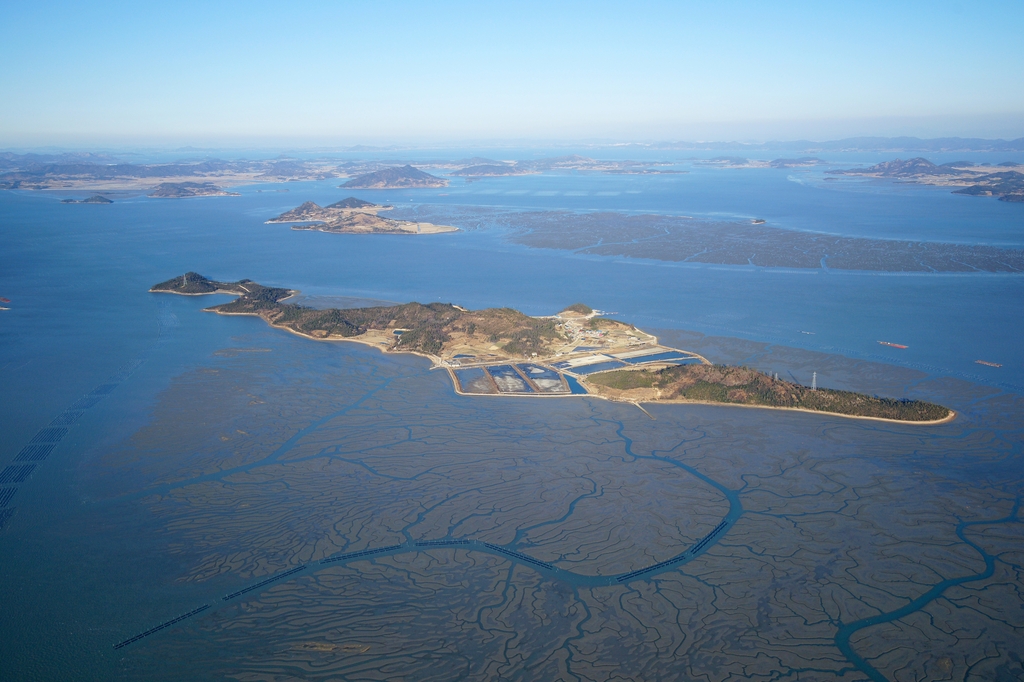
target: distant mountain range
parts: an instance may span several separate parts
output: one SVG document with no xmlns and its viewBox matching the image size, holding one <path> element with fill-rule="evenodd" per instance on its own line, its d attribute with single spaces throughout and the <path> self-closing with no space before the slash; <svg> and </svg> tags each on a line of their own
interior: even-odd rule
<svg viewBox="0 0 1024 682">
<path fill-rule="evenodd" d="M 270 182 L 309 181 L 340 177 L 349 178 L 341 187 L 371 189 L 402 188 L 438 188 L 448 186 L 449 180 L 423 171 L 436 168 L 469 182 L 484 178 L 541 173 L 592 172 L 619 174 L 663 174 L 687 172 L 661 167 L 674 165 L 672 161 L 647 161 L 596 159 L 575 154 L 555 157 L 512 160 L 498 160 L 478 156 L 456 160 L 435 159 L 411 162 L 407 159 L 345 159 L 326 156 L 311 160 L 283 157 L 262 160 L 209 158 L 157 163 L 133 163 L 111 154 L 83 152 L 28 153 L 0 152 L 0 190 L 143 190 L 149 192 L 163 184 L 195 181 L 200 183 L 216 181 L 220 188 Z M 651 150 L 712 151 L 724 154 L 697 163 L 719 167 L 752 168 L 796 168 L 814 166 L 837 161 L 830 153 L 851 152 L 898 153 L 913 157 L 929 153 L 991 152 L 1024 155 L 1024 138 L 1006 141 L 974 138 L 859 137 L 833 141 L 713 142 L 682 142 L 634 143 L 617 147 Z M 933 168 L 903 169 L 904 175 L 967 176 L 968 160 Z M 1016 181 L 994 178 L 1003 194 L 1019 195 L 1017 190 L 1005 191 Z M 746 158 L 742 153 L 765 158 L 780 157 L 770 161 Z M 884 175 L 890 171 L 880 168 L 867 171 Z M 163 187 L 156 196 L 172 190 Z M 992 167 L 990 173 L 1004 170 Z"/>
<path fill-rule="evenodd" d="M 726 151 L 735 150 L 752 151 L 761 150 L 807 152 L 956 152 L 1024 152 L 1024 137 L 1013 140 L 950 137 L 927 139 L 912 137 L 854 137 L 839 140 L 822 142 L 805 140 L 789 141 L 772 141 L 761 143 L 729 142 L 660 142 L 642 146 L 653 149 L 707 151 Z"/>
</svg>

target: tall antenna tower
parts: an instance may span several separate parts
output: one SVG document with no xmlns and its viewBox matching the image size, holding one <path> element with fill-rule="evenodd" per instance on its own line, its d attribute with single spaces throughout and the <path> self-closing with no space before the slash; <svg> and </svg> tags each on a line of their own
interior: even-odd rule
<svg viewBox="0 0 1024 682">
<path fill-rule="evenodd" d="M 811 387 L 812 391 L 816 391 L 816 372 L 812 372 L 812 385 Z"/>
</svg>

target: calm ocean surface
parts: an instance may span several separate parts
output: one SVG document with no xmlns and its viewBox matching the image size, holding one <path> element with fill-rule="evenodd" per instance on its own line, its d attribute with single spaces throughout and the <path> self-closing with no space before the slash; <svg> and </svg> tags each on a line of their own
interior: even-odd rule
<svg viewBox="0 0 1024 682">
<path fill-rule="evenodd" d="M 334 181 L 240 188 L 241 197 L 160 200 L 139 196 L 117 199 L 113 205 L 60 205 L 60 193 L 0 192 L 0 296 L 12 299 L 0 316 L 0 464 L 6 466 L 42 427 L 133 359 L 143 361 L 136 372 L 88 412 L 61 445 L 61 455 L 45 462 L 11 502 L 18 510 L 0 535 L 1 593 L 33 625 L 23 630 L 7 604 L 2 611 L 4 646 L 31 646 L 52 622 L 53 636 L 92 643 L 93 614 L 117 618 L 108 581 L 124 580 L 128 569 L 105 566 L 101 547 L 90 546 L 88 530 L 68 522 L 82 502 L 77 475 L 83 456 L 124 440 L 147 422 L 154 402 L 176 376 L 205 365 L 215 350 L 235 345 L 234 337 L 263 332 L 260 320 L 200 314 L 215 298 L 150 295 L 147 287 L 190 270 L 221 280 L 252 279 L 262 284 L 293 287 L 310 296 L 344 296 L 395 301 L 452 302 L 471 308 L 511 306 L 530 314 L 551 314 L 578 300 L 649 329 L 683 329 L 885 362 L 1024 394 L 1024 276 L 981 274 L 944 275 L 788 270 L 652 262 L 576 255 L 509 244 L 498 227 L 427 237 L 333 235 L 263 224 L 265 220 L 310 199 L 324 205 L 350 195 L 400 206 L 424 204 L 669 213 L 726 219 L 764 217 L 772 226 L 853 236 L 1024 247 L 1024 205 L 957 196 L 944 189 L 857 180 L 825 182 L 822 170 L 713 169 L 679 162 L 690 174 L 674 176 L 548 175 L 485 180 L 436 190 L 344 191 Z M 81 552 L 95 572 L 72 599 L 62 578 L 44 569 L 59 548 Z M 878 340 L 907 344 L 906 351 L 879 346 Z M 280 348 L 306 342 L 281 335 Z M 360 351 L 371 363 L 396 361 Z M 32 594 L 18 588 L 38 574 Z M 60 601 L 73 600 L 73 612 L 61 614 Z M 979 366 L 978 359 L 1001 363 L 1001 369 Z M 17 526 L 31 518 L 31 537 Z M 330 352 L 357 352 L 339 345 Z"/>
<path fill-rule="evenodd" d="M 884 360 L 1024 391 L 1024 364 L 1020 363 L 1024 277 L 1014 275 L 829 272 L 668 263 L 574 255 L 507 244 L 498 228 L 414 240 L 388 236 L 367 237 L 295 231 L 262 222 L 308 199 L 326 204 L 348 195 L 333 182 L 287 184 L 287 194 L 243 188 L 241 197 L 188 200 L 124 199 L 108 206 L 59 204 L 60 195 L 7 192 L 0 194 L 0 216 L 4 231 L 0 294 L 14 301 L 0 319 L 5 396 L 4 433 L 31 432 L 78 391 L 154 343 L 174 303 L 147 293 L 148 286 L 190 269 L 221 280 L 248 278 L 265 284 L 298 288 L 308 295 L 356 296 L 395 301 L 448 301 L 471 307 L 512 306 L 531 314 L 551 314 L 577 299 L 647 327 L 687 329 Z M 732 218 L 765 217 L 777 226 L 858 236 L 1024 246 L 1024 211 L 1016 204 L 951 195 L 948 190 L 844 180 L 842 188 L 824 187 L 821 173 L 693 168 L 688 176 L 554 175 L 493 179 L 437 190 L 351 192 L 369 200 L 410 206 L 413 202 L 539 209 L 610 209 Z M 879 346 L 879 340 L 909 345 L 904 352 Z M 976 365 L 978 358 L 1004 364 L 998 371 Z"/>
</svg>

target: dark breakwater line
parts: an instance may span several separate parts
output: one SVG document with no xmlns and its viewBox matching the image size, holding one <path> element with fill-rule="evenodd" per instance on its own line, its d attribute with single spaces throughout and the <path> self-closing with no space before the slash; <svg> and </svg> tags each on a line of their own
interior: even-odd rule
<svg viewBox="0 0 1024 682">
<path fill-rule="evenodd" d="M 210 608 L 212 605 L 206 604 L 185 614 L 179 616 L 126 640 L 114 645 L 114 650 L 119 649 L 124 647 L 184 620 Z"/>
<path fill-rule="evenodd" d="M 978 525 L 996 525 L 1022 522 L 1017 516 L 1021 501 L 1018 497 L 1010 514 L 999 519 L 967 522 L 961 521 L 957 526 L 955 532 L 960 539 L 978 552 L 985 562 L 985 570 L 976 574 L 943 580 L 920 596 L 899 609 L 869 617 L 847 624 L 840 623 L 834 639 L 835 645 L 845 657 L 874 682 L 889 682 L 885 676 L 856 652 L 850 642 L 852 635 L 865 628 L 898 620 L 920 610 L 939 597 L 948 589 L 966 583 L 987 579 L 994 574 L 995 558 L 963 534 L 967 527 Z"/>
<path fill-rule="evenodd" d="M 260 588 L 283 579 L 305 569 L 305 565 L 296 567 L 278 575 L 265 579 L 247 587 L 222 597 L 222 601 L 227 601 L 241 595 Z"/>
<path fill-rule="evenodd" d="M 517 559 L 532 565 L 549 570 L 554 570 L 555 567 L 551 564 L 534 558 L 514 550 L 509 549 L 495 544 L 484 542 L 482 545 L 505 556 Z"/>
<path fill-rule="evenodd" d="M 402 549 L 406 547 L 404 544 L 399 544 L 373 549 L 369 549 L 340 555 L 322 560 L 320 563 L 325 564 L 351 560 L 362 557 L 375 555 Z"/>
</svg>

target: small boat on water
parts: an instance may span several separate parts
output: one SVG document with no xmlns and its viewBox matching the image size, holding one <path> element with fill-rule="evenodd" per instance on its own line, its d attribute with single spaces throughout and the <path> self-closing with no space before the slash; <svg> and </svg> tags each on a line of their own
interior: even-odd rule
<svg viewBox="0 0 1024 682">
<path fill-rule="evenodd" d="M 909 347 L 906 345 L 900 344 L 883 341 L 878 341 L 878 343 L 882 345 L 899 349 L 906 349 Z"/>
<path fill-rule="evenodd" d="M 0 302 L 6 303 L 10 303 L 11 302 L 10 299 L 4 297 L 0 297 Z"/>
<path fill-rule="evenodd" d="M 991 367 L 998 368 L 1002 367 L 1002 364 L 981 360 L 976 360 L 975 363 L 978 364 Z"/>
</svg>

